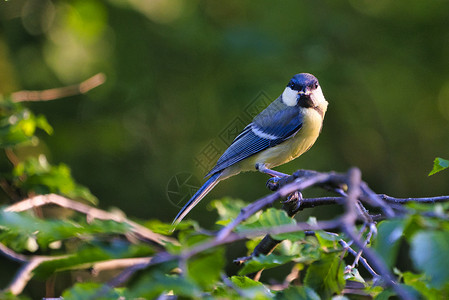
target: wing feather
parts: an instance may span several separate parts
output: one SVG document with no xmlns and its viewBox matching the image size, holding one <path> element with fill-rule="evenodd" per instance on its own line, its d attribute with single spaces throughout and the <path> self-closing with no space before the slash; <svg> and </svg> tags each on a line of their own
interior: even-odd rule
<svg viewBox="0 0 449 300">
<path fill-rule="evenodd" d="M 254 118 L 253 122 L 248 125 L 236 138 L 230 146 L 218 160 L 216 165 L 206 176 L 214 174 L 242 160 L 260 152 L 268 148 L 278 145 L 299 131 L 302 126 L 302 118 L 298 107 L 285 106 L 279 98 L 268 106 L 264 111 Z"/>
</svg>

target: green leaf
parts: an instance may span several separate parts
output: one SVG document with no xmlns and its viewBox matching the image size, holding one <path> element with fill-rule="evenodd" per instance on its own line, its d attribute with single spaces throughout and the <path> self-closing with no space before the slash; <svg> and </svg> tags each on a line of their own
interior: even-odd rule
<svg viewBox="0 0 449 300">
<path fill-rule="evenodd" d="M 189 229 L 187 230 L 179 232 L 178 239 L 182 246 L 192 246 L 196 244 L 198 244 L 207 240 L 211 238 L 210 236 L 193 229 Z"/>
<path fill-rule="evenodd" d="M 426 299 L 430 300 L 434 300 L 443 299 L 444 297 L 442 292 L 440 289 L 430 288 L 428 285 L 429 281 L 424 274 L 415 274 L 410 272 L 406 272 L 402 274 L 403 278 L 405 284 L 412 287 L 417 291 Z"/>
<path fill-rule="evenodd" d="M 395 292 L 390 289 L 386 289 L 377 294 L 374 298 L 374 300 L 388 300 L 393 296 L 395 295 Z"/>
<path fill-rule="evenodd" d="M 35 120 L 36 122 L 36 127 L 37 127 L 43 130 L 49 135 L 50 135 L 53 133 L 53 129 L 45 117 L 46 116 L 40 115 L 38 116 L 37 116 Z"/>
<path fill-rule="evenodd" d="M 310 287 L 302 286 L 290 286 L 290 287 L 284 290 L 277 293 L 275 299 L 278 300 L 319 300 L 321 299 L 319 295 L 312 289 Z"/>
<path fill-rule="evenodd" d="M 246 223 L 237 227 L 238 231 L 253 229 L 272 228 L 277 226 L 286 225 L 295 225 L 296 221 L 288 216 L 285 211 L 273 208 L 266 209 L 266 211 L 262 213 L 257 221 L 248 224 Z M 293 241 L 302 240 L 305 236 L 304 232 L 298 231 L 299 232 L 285 233 L 281 234 L 271 235 L 273 239 L 279 240 L 283 240 L 288 239 Z"/>
<path fill-rule="evenodd" d="M 62 298 L 67 299 L 73 300 L 96 299 L 118 299 L 124 296 L 122 289 L 114 289 L 104 290 L 104 285 L 99 283 L 85 282 L 87 283 L 77 283 L 71 288 L 63 292 Z M 99 296 L 101 291 L 101 297 Z"/>
<path fill-rule="evenodd" d="M 344 262 L 340 260 L 339 254 L 327 254 L 323 253 L 320 260 L 318 260 L 312 263 L 307 270 L 304 281 L 305 285 L 310 287 L 316 291 L 322 298 L 327 299 L 331 297 L 335 293 L 339 294 L 345 286 L 345 281 L 343 276 L 344 272 Z"/>
<path fill-rule="evenodd" d="M 50 135 L 53 131 L 52 127 L 49 124 L 44 116 L 40 115 L 37 117 L 30 111 L 19 106 L 15 106 L 15 110 L 9 114 L 5 115 L 0 121 L 0 147 L 8 147 L 31 142 L 38 140 L 34 135 L 37 127 L 38 128 L 42 129 Z"/>
<path fill-rule="evenodd" d="M 255 281 L 245 276 L 231 276 L 231 281 L 239 291 L 243 297 L 250 299 L 271 299 L 272 296 L 271 291 L 260 282 Z"/>
<path fill-rule="evenodd" d="M 413 237 L 411 245 L 411 256 L 414 263 L 417 268 L 425 273 L 429 277 L 431 286 L 436 288 L 440 288 L 449 283 L 449 261 L 447 258 L 449 251 L 449 233 L 441 231 L 421 231 Z"/>
<path fill-rule="evenodd" d="M 129 258 L 136 257 L 149 256 L 155 252 L 147 245 L 131 245 L 128 243 L 123 241 L 122 243 L 105 243 L 93 242 L 89 244 L 84 244 L 73 253 L 68 255 L 41 263 L 34 271 L 36 277 L 44 279 L 57 272 L 68 270 L 84 269 L 88 269 L 95 263 L 115 259 Z"/>
<path fill-rule="evenodd" d="M 129 229 L 129 225 L 109 220 L 104 221 L 100 220 L 95 220 L 90 223 L 77 223 L 73 221 L 65 220 L 45 220 L 31 216 L 26 213 L 7 212 L 0 210 L 0 229 L 5 230 L 0 236 L 3 242 L 17 251 L 21 251 L 27 246 L 23 244 L 15 245 L 14 240 L 21 236 L 22 242 L 27 242 L 29 238 L 36 239 L 39 245 L 46 249 L 50 243 L 61 240 L 72 238 L 78 238 L 82 236 L 98 234 L 125 234 Z"/>
<path fill-rule="evenodd" d="M 0 291 L 0 299 L 3 300 L 30 300 L 32 299 L 24 295 L 13 295 L 11 291 L 3 292 L 5 291 Z"/>
<path fill-rule="evenodd" d="M 247 206 L 248 204 L 243 201 L 239 199 L 234 199 L 229 197 L 225 197 L 220 199 L 215 200 L 210 203 L 210 207 L 216 209 L 219 215 L 219 219 L 216 223 L 220 225 L 226 226 L 228 224 L 240 214 L 241 210 Z M 257 220 L 259 213 L 255 213 L 257 214 L 251 216 L 246 222 L 253 222 Z"/>
<path fill-rule="evenodd" d="M 302 243 L 293 242 L 289 240 L 283 240 L 275 249 L 275 253 L 279 255 L 291 256 L 295 256 L 296 257 L 301 256 L 300 252 L 304 246 L 304 244 Z"/>
<path fill-rule="evenodd" d="M 349 280 L 356 281 L 361 283 L 365 283 L 365 281 L 363 277 L 360 274 L 357 268 L 351 268 L 350 272 L 343 275 L 345 280 Z"/>
<path fill-rule="evenodd" d="M 149 272 L 137 280 L 139 281 L 131 287 L 128 297 L 125 299 L 157 299 L 162 293 L 166 293 L 172 291 L 174 295 L 198 299 L 201 297 L 201 291 L 196 285 L 185 278 L 186 277 L 175 275 L 168 275 L 161 272 L 160 268 L 152 272 Z"/>
<path fill-rule="evenodd" d="M 210 253 L 205 253 L 198 257 L 189 260 L 187 264 L 187 273 L 189 278 L 190 278 L 199 285 L 209 290 L 216 282 L 220 278 L 220 274 L 225 264 L 224 255 L 224 249 L 220 248 Z"/>
<path fill-rule="evenodd" d="M 14 167 L 13 174 L 15 177 L 15 184 L 20 188 L 40 194 L 56 193 L 61 194 L 73 199 L 80 198 L 88 201 L 94 204 L 98 202 L 97 198 L 85 187 L 76 183 L 74 179 L 72 178 L 70 168 L 64 164 L 60 164 L 56 166 L 50 165 L 44 155 L 40 155 L 38 158 L 32 157 L 18 164 Z"/>
<path fill-rule="evenodd" d="M 391 267 L 395 265 L 396 260 L 401 240 L 401 238 L 403 235 L 405 224 L 405 220 L 387 220 L 379 223 L 377 227 L 378 233 L 376 238 L 373 242 L 374 248 L 379 255 L 383 258 L 387 265 Z"/>
<path fill-rule="evenodd" d="M 337 248 L 338 244 L 338 241 L 342 238 L 336 234 L 329 233 L 324 231 L 317 231 L 316 230 L 315 235 L 322 248 L 329 248 L 333 249 Z"/>
<path fill-rule="evenodd" d="M 291 261 L 296 256 L 287 256 L 271 254 L 267 256 L 261 255 L 254 257 L 245 263 L 243 267 L 238 273 L 240 275 L 244 275 L 256 272 L 262 269 L 267 269 L 276 267 L 282 265 Z"/>
<path fill-rule="evenodd" d="M 246 207 L 247 205 L 248 204 L 239 199 L 233 199 L 229 197 L 225 197 L 220 199 L 215 200 L 210 203 L 210 207 L 216 209 L 220 218 L 225 220 L 228 219 L 232 219 L 236 218 L 239 214 L 242 208 Z"/>
<path fill-rule="evenodd" d="M 444 159 L 439 157 L 437 157 L 436 159 L 435 157 L 433 168 L 428 175 L 429 176 L 430 176 L 445 169 L 449 167 L 449 160 Z"/>
</svg>

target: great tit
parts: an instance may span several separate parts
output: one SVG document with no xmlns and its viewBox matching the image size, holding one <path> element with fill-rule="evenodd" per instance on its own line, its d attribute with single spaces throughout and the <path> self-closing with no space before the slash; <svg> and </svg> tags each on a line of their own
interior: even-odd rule
<svg viewBox="0 0 449 300">
<path fill-rule="evenodd" d="M 301 73 L 293 76 L 280 96 L 275 100 L 264 110 L 253 119 L 235 139 L 206 176 L 211 176 L 180 211 L 173 221 L 173 225 L 177 225 L 188 213 L 207 193 L 213 189 L 218 182 L 245 171 L 260 171 L 276 177 L 283 174 L 270 169 L 295 159 L 310 149 L 320 134 L 328 103 L 325 99 L 317 78 L 307 73 Z"/>
</svg>

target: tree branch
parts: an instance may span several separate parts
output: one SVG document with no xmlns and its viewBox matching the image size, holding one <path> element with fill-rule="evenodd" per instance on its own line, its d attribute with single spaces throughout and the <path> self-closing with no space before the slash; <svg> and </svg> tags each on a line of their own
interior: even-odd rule
<svg viewBox="0 0 449 300">
<path fill-rule="evenodd" d="M 162 246 L 168 242 L 177 244 L 177 241 L 171 238 L 155 233 L 147 228 L 136 223 L 122 216 L 110 213 L 100 209 L 95 208 L 85 204 L 75 201 L 69 199 L 56 194 L 49 194 L 45 195 L 40 195 L 26 199 L 5 208 L 4 211 L 16 212 L 20 212 L 28 210 L 32 208 L 40 207 L 46 205 L 52 204 L 77 211 L 86 215 L 88 220 L 98 219 L 103 220 L 112 220 L 121 223 L 129 224 L 133 233 L 140 237 L 154 242 Z"/>
</svg>

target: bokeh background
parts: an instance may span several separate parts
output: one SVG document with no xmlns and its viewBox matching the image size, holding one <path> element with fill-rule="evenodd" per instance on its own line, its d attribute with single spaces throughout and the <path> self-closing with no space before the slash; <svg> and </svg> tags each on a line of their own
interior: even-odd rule
<svg viewBox="0 0 449 300">
<path fill-rule="evenodd" d="M 106 74 L 107 83 L 85 94 L 54 101 L 28 104 L 34 112 L 45 114 L 56 131 L 52 136 L 42 135 L 42 142 L 36 151 L 44 151 L 52 163 L 67 163 L 78 181 L 87 186 L 100 200 L 100 207 L 118 207 L 130 216 L 147 219 L 154 218 L 169 222 L 178 211 L 176 205 L 189 191 L 189 185 L 202 184 L 206 170 L 226 148 L 226 140 L 249 121 L 248 108 L 257 109 L 278 96 L 293 74 L 309 71 L 318 77 L 330 104 L 321 136 L 310 152 L 278 169 L 289 173 L 299 168 L 344 171 L 352 165 L 362 169 L 364 179 L 378 192 L 404 197 L 449 194 L 448 172 L 427 178 L 435 156 L 449 158 L 449 1 L 293 1 L 271 2 L 166 0 L 88 1 L 13 0 L 0 2 L 0 93 L 5 94 L 22 89 L 37 90 L 76 84 L 99 72 Z M 266 176 L 248 173 L 221 183 L 208 199 L 227 195 L 250 201 L 267 193 L 264 187 Z M 203 202 L 189 216 L 205 223 L 214 221 Z"/>
<path fill-rule="evenodd" d="M 413 0 L 285 1 L 116 0 L 100 1 L 11 0 L 0 2 L 0 95 L 20 90 L 39 90 L 76 84 L 100 72 L 106 75 L 107 83 L 85 94 L 54 101 L 27 104 L 34 112 L 44 114 L 55 129 L 53 136 L 42 135 L 41 143 L 26 154 L 44 152 L 52 164 L 65 163 L 70 166 L 74 177 L 98 196 L 101 208 L 117 207 L 130 217 L 171 222 L 188 194 L 203 181 L 206 169 L 225 149 L 229 139 L 250 120 L 251 113 L 277 97 L 294 73 L 309 72 L 317 76 L 330 104 L 322 133 L 312 150 L 278 170 L 289 173 L 300 168 L 345 171 L 352 166 L 360 167 L 364 178 L 375 191 L 399 197 L 429 196 L 449 194 L 449 171 L 428 177 L 435 156 L 449 157 L 449 2 Z M 268 193 L 265 187 L 266 176 L 254 172 L 238 176 L 220 184 L 189 216 L 207 227 L 216 218 L 206 205 L 211 199 L 226 196 L 252 201 Z M 306 213 L 319 215 L 326 209 L 322 208 Z"/>
</svg>

